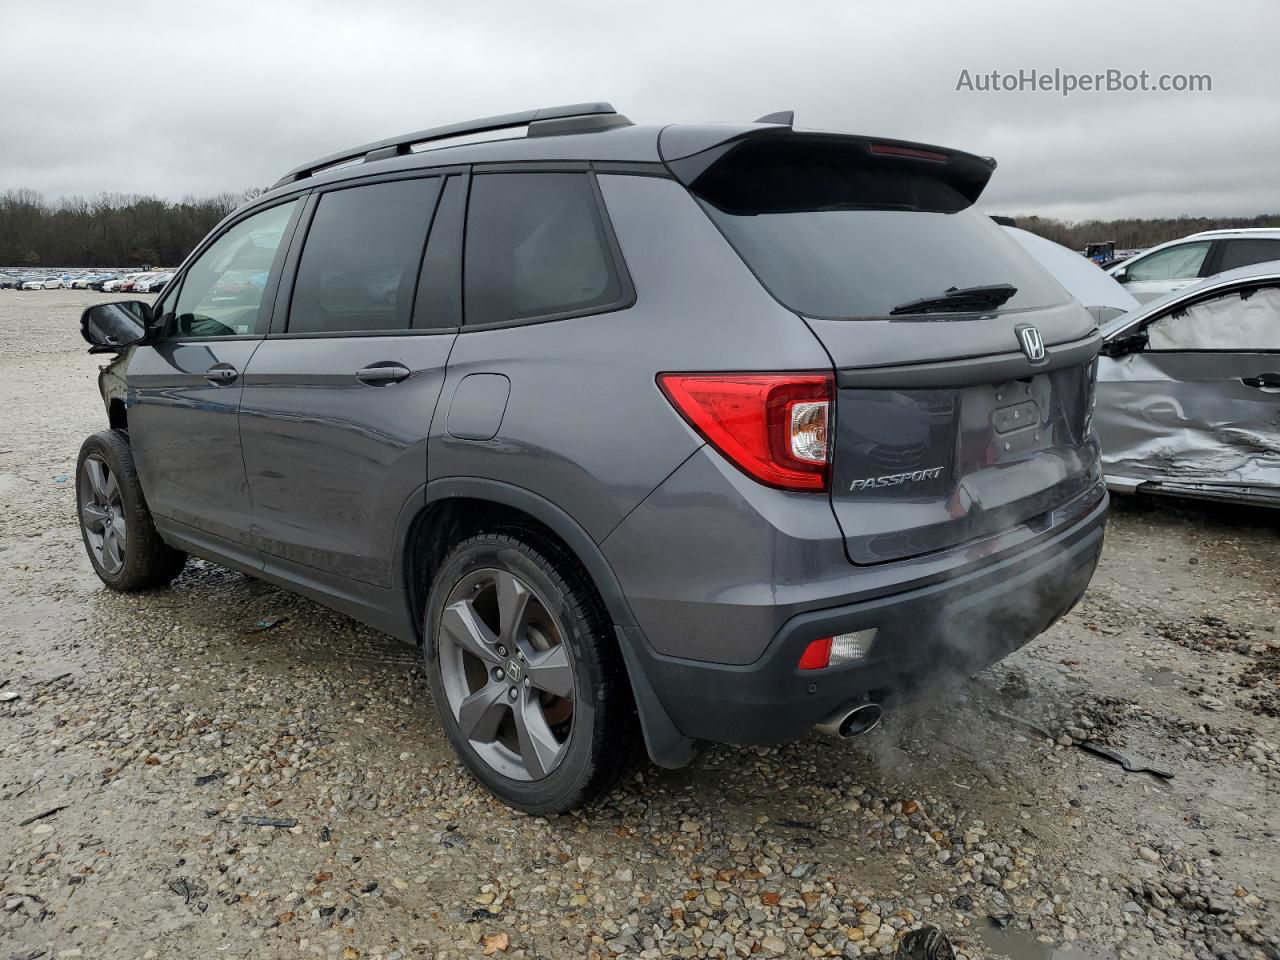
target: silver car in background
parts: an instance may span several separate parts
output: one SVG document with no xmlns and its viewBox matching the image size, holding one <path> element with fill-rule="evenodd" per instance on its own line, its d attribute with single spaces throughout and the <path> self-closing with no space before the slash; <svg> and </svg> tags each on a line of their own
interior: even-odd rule
<svg viewBox="0 0 1280 960">
<path fill-rule="evenodd" d="M 1220 273 L 1103 324 L 1104 350 L 1098 361 L 1095 422 L 1102 446 L 1103 469 L 1110 490 L 1122 493 L 1149 492 L 1280 507 L 1280 260 Z"/>
<path fill-rule="evenodd" d="M 1190 286 L 1198 280 L 1235 269 L 1280 259 L 1280 228 L 1243 228 L 1204 231 L 1159 245 L 1108 269 L 1108 273 L 1121 284 L 1141 303 L 1150 302 Z"/>
</svg>

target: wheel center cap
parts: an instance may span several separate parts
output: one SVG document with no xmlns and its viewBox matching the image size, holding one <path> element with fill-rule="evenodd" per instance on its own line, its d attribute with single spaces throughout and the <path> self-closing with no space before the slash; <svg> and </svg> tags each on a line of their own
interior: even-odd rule
<svg viewBox="0 0 1280 960">
<path fill-rule="evenodd" d="M 513 684 L 519 683 L 522 677 L 523 673 L 522 667 L 516 660 L 512 659 L 507 661 L 504 668 L 505 675 L 508 681 Z"/>
</svg>

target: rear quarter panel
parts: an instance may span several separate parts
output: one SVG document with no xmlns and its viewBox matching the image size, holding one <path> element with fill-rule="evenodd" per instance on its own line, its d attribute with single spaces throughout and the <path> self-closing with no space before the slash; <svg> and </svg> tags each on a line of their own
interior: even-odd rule
<svg viewBox="0 0 1280 960">
<path fill-rule="evenodd" d="M 430 478 L 476 476 L 510 483 L 533 491 L 564 509 L 598 542 L 703 443 L 656 388 L 656 375 L 663 371 L 829 369 L 830 360 L 800 318 L 780 306 L 762 288 L 681 185 L 658 177 L 601 175 L 598 182 L 637 296 L 631 307 L 598 315 L 461 333 L 450 357 L 445 387 L 433 422 L 428 461 Z M 449 436 L 444 424 L 459 381 L 474 373 L 498 373 L 510 379 L 510 395 L 501 424 L 491 441 L 464 440 Z"/>
</svg>

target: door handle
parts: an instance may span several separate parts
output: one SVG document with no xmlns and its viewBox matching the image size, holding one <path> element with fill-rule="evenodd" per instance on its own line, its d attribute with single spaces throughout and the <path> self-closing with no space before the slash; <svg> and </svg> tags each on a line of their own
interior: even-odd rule
<svg viewBox="0 0 1280 960">
<path fill-rule="evenodd" d="M 1280 392 L 1280 373 L 1269 372 L 1265 372 L 1253 377 L 1244 377 L 1241 381 L 1244 385 L 1268 392 Z"/>
<path fill-rule="evenodd" d="M 214 383 L 220 385 L 229 385 L 235 382 L 238 377 L 238 370 L 227 364 L 218 364 L 205 371 L 204 377 Z"/>
<path fill-rule="evenodd" d="M 374 386 L 387 385 L 399 382 L 409 377 L 411 372 L 408 368 L 400 364 L 391 362 L 368 365 L 355 373 L 356 379 L 365 384 Z"/>
</svg>

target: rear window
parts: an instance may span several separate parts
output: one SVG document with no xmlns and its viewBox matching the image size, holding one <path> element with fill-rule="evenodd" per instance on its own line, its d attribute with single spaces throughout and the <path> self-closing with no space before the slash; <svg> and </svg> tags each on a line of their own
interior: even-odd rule
<svg viewBox="0 0 1280 960">
<path fill-rule="evenodd" d="M 886 317 L 895 306 L 947 291 L 994 284 L 1012 284 L 1018 291 L 998 309 L 999 313 L 1065 303 L 1067 293 L 991 219 L 973 208 L 971 199 L 938 174 L 942 164 L 927 159 L 873 157 L 860 141 L 793 142 L 769 140 L 742 143 L 688 184 L 695 197 L 760 280 L 783 304 L 804 315 L 826 318 Z"/>
<path fill-rule="evenodd" d="M 1280 240 L 1272 239 L 1252 238 L 1227 240 L 1217 271 L 1222 272 L 1236 268 L 1274 260 L 1280 260 Z"/>
<path fill-rule="evenodd" d="M 288 321 L 288 333 L 341 333 L 407 330 L 429 223 L 440 186 L 438 177 L 387 182 L 338 190 L 322 194 L 307 235 L 298 269 Z"/>
</svg>

